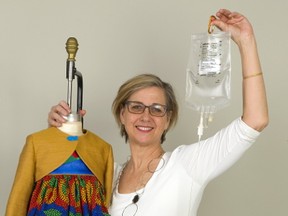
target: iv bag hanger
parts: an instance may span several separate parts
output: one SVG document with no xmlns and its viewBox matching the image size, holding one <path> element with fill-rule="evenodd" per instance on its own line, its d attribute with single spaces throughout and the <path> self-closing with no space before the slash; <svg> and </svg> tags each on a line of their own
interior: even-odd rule
<svg viewBox="0 0 288 216">
<path fill-rule="evenodd" d="M 66 63 L 66 78 L 68 81 L 67 102 L 72 112 L 67 117 L 67 121 L 70 122 L 82 121 L 83 123 L 83 120 L 79 114 L 79 112 L 82 108 L 83 94 L 83 81 L 82 74 L 76 69 L 75 64 L 76 59 L 75 59 L 78 48 L 78 43 L 76 38 L 72 37 L 69 37 L 66 43 L 66 50 L 68 54 L 68 57 Z M 77 79 L 77 112 L 73 114 L 72 103 L 72 90 L 73 86 L 72 83 L 75 78 L 76 75 Z"/>
</svg>

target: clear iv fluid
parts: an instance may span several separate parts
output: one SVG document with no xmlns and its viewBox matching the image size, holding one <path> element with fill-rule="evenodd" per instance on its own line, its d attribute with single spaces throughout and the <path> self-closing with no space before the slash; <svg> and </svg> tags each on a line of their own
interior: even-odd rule
<svg viewBox="0 0 288 216">
<path fill-rule="evenodd" d="M 186 103 L 192 108 L 200 112 L 203 107 L 215 107 L 214 111 L 221 109 L 229 104 L 230 96 L 231 59 L 230 58 L 230 34 L 222 32 L 215 34 L 200 34 L 192 35 L 191 47 L 186 76 Z"/>
<path fill-rule="evenodd" d="M 186 95 L 186 101 L 190 107 L 197 111 L 200 111 L 201 107 L 210 107 L 212 106 L 217 107 L 217 110 L 221 109 L 229 105 L 230 95 L 230 86 L 225 84 L 230 82 L 230 76 L 223 76 L 228 72 L 224 71 L 217 74 L 199 75 L 199 74 L 195 76 L 193 72 L 189 70 L 187 73 L 188 79 L 190 80 L 186 85 L 187 90 Z"/>
</svg>

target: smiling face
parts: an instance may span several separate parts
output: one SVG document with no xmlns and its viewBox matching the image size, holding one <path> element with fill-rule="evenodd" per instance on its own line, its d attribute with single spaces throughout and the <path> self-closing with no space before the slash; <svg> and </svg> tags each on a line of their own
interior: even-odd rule
<svg viewBox="0 0 288 216">
<path fill-rule="evenodd" d="M 121 110 L 120 116 L 121 122 L 124 126 L 128 135 L 128 140 L 130 144 L 150 145 L 151 144 L 161 144 L 161 137 L 164 131 L 168 128 L 169 124 L 169 117 L 167 117 L 167 113 L 162 117 L 153 116 L 149 113 L 149 109 L 147 107 L 142 114 L 134 114 L 129 112 L 126 105 Z M 165 95 L 164 94 L 163 89 L 156 87 L 148 87 L 137 91 L 129 97 L 128 101 L 135 101 L 140 102 L 147 106 L 154 104 L 159 104 L 166 105 Z"/>
</svg>

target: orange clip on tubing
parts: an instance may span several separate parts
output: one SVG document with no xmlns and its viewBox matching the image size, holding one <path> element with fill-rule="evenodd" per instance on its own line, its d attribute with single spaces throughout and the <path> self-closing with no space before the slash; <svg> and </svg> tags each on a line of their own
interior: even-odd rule
<svg viewBox="0 0 288 216">
<path fill-rule="evenodd" d="M 208 33 L 211 34 L 213 32 L 214 28 L 213 24 L 212 26 L 211 23 L 212 21 L 216 19 L 217 18 L 213 15 L 211 15 L 208 23 Z"/>
</svg>

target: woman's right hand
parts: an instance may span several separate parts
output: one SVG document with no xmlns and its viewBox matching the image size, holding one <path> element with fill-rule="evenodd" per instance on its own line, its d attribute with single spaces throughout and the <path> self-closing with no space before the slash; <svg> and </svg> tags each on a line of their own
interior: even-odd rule
<svg viewBox="0 0 288 216">
<path fill-rule="evenodd" d="M 48 123 L 49 127 L 53 126 L 55 127 L 59 127 L 63 125 L 61 124 L 66 122 L 66 120 L 62 117 L 65 116 L 66 116 L 71 113 L 71 110 L 67 103 L 65 101 L 61 101 L 56 105 L 51 107 L 50 111 L 48 114 Z M 82 117 L 83 116 L 86 114 L 86 111 L 84 110 L 80 110 L 79 113 Z"/>
</svg>

